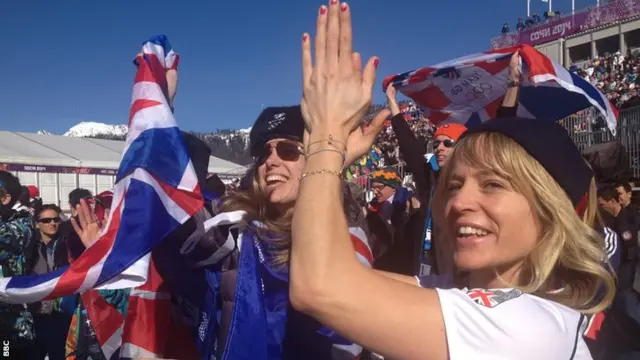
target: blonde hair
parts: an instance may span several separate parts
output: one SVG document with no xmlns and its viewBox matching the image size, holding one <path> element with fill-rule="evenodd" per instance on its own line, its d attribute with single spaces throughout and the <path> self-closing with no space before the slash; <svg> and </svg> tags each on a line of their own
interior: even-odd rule
<svg viewBox="0 0 640 360">
<path fill-rule="evenodd" d="M 246 189 L 231 192 L 219 199 L 213 206 L 217 213 L 236 211 L 246 211 L 243 221 L 248 226 L 254 222 L 260 222 L 264 227 L 252 227 L 259 239 L 269 243 L 267 250 L 270 254 L 271 264 L 277 267 L 288 265 L 291 241 L 291 227 L 294 207 L 289 208 L 284 214 L 278 211 L 269 201 L 265 190 L 261 188 L 258 179 L 258 167 L 254 166 L 251 176 L 250 186 Z M 345 183 L 344 192 L 344 210 L 348 225 L 360 227 L 368 234 L 364 216 L 357 202 L 352 195 L 349 188 Z"/>
<path fill-rule="evenodd" d="M 612 276 L 603 265 L 602 260 L 606 258 L 601 235 L 594 230 L 592 226 L 578 216 L 567 194 L 546 170 L 523 148 L 513 140 L 499 133 L 480 133 L 467 136 L 457 144 L 449 164 L 462 163 L 493 172 L 510 182 L 514 189 L 528 199 L 540 225 L 541 230 L 537 244 L 525 260 L 519 279 L 516 284 L 507 284 L 524 292 L 555 301 L 585 313 L 594 313 L 604 310 L 612 302 L 615 291 L 615 282 Z M 450 176 L 453 166 L 449 166 L 443 169 L 436 193 L 436 198 L 441 196 Z M 589 201 L 584 215 L 592 218 L 597 211 L 597 202 Z"/>
</svg>

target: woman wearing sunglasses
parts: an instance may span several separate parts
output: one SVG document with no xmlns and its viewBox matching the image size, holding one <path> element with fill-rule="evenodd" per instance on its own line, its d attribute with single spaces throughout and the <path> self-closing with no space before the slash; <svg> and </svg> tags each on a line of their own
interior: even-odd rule
<svg viewBox="0 0 640 360">
<path fill-rule="evenodd" d="M 227 358 L 256 358 L 261 346 L 258 338 L 266 338 L 269 358 L 296 359 L 343 359 L 356 358 L 362 349 L 324 327 L 311 318 L 297 312 L 291 308 L 288 299 L 288 269 L 291 240 L 291 219 L 298 196 L 298 187 L 307 156 L 328 145 L 319 143 L 306 148 L 302 147 L 304 124 L 299 106 L 271 107 L 264 109 L 254 124 L 250 134 L 250 150 L 255 162 L 244 186 L 219 199 L 215 207 L 215 216 L 205 223 L 206 238 L 215 237 L 217 244 L 216 252 L 192 250 L 188 255 L 196 266 L 206 266 L 220 274 L 220 285 L 223 302 L 218 333 L 218 355 L 225 351 Z M 350 255 L 364 266 L 370 267 L 373 259 L 364 229 L 364 214 L 345 187 L 340 189 L 343 202 L 340 210 L 348 221 L 351 246 Z M 376 134 L 368 131 L 361 132 L 361 143 L 368 147 Z M 260 283 L 259 296 L 248 289 Z M 257 312 L 255 303 L 260 303 L 264 313 Z M 354 162 L 355 158 L 348 156 L 348 161 Z M 266 326 L 261 330 L 255 330 L 261 326 Z M 253 344 L 247 347 L 247 340 Z"/>
<path fill-rule="evenodd" d="M 333 173 L 347 166 L 341 153 L 327 151 L 307 157 L 293 218 L 290 293 L 293 306 L 367 348 L 392 359 L 592 359 L 581 335 L 586 328 L 585 315 L 596 313 L 607 307 L 613 297 L 615 281 L 601 263 L 605 258 L 601 236 L 580 218 L 592 203 L 584 201 L 593 175 L 564 129 L 555 122 L 513 118 L 491 120 L 468 131 L 458 142 L 448 165 L 440 176 L 433 209 L 434 220 L 441 230 L 441 239 L 452 244 L 455 267 L 464 273 L 453 289 L 426 289 L 418 287 L 414 278 L 377 273 L 358 264 L 349 253 L 351 248 L 345 219 L 340 211 L 342 177 Z M 349 138 L 358 134 L 357 121 L 371 102 L 378 58 L 370 59 L 362 72 L 361 56 L 352 49 L 351 12 L 347 4 L 333 0 L 319 9 L 313 59 L 309 35 L 302 36 L 303 99 L 301 105 L 309 133 L 305 138 L 310 143 L 331 139 L 347 144 L 343 151 L 351 153 Z"/>
<path fill-rule="evenodd" d="M 37 359 L 44 359 L 47 354 L 49 359 L 65 359 L 65 345 L 66 337 L 75 304 L 75 297 L 71 296 L 50 300 L 46 300 L 28 305 L 34 316 L 34 326 L 36 335 L 35 348 Z M 37 230 L 31 274 L 44 274 L 69 265 L 68 253 L 65 235 L 60 227 L 61 221 L 61 209 L 53 204 L 46 204 L 41 207 L 36 215 L 36 226 Z"/>
</svg>

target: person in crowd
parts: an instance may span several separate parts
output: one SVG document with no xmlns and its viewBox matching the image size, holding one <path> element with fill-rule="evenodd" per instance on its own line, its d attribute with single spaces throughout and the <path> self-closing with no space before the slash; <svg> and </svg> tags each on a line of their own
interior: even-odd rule
<svg viewBox="0 0 640 360">
<path fill-rule="evenodd" d="M 36 359 L 41 359 L 60 360 L 65 359 L 65 346 L 66 336 L 76 302 L 76 296 L 71 296 L 50 300 L 45 300 L 28 306 L 34 318 L 36 340 L 35 345 Z M 36 216 L 36 230 L 34 253 L 29 269 L 30 274 L 44 274 L 69 265 L 68 254 L 64 237 L 60 234 L 61 210 L 57 205 L 47 204 L 42 206 Z"/>
<path fill-rule="evenodd" d="M 26 275 L 27 265 L 30 261 L 31 250 L 34 244 L 35 224 L 33 216 L 22 206 L 16 206 L 22 190 L 19 180 L 9 172 L 0 171 L 0 276 L 7 277 L 18 275 Z M 33 316 L 24 304 L 7 304 L 0 302 L 0 338 L 10 342 L 11 348 L 11 356 L 17 359 L 28 359 L 32 354 L 34 339 Z"/>
<path fill-rule="evenodd" d="M 632 187 L 630 182 L 626 181 L 619 181 L 614 184 L 619 196 L 620 202 L 623 208 L 630 207 L 630 209 L 636 212 L 640 211 L 637 205 L 632 204 Z"/>
<path fill-rule="evenodd" d="M 343 178 L 331 172 L 346 165 L 341 153 L 325 152 L 307 157 L 293 218 L 290 269 L 290 298 L 294 307 L 377 353 L 393 359 L 561 359 L 592 359 L 580 333 L 586 328 L 585 315 L 602 311 L 612 302 L 615 288 L 614 278 L 600 263 L 605 257 L 601 237 L 578 216 L 593 175 L 563 127 L 553 122 L 516 118 L 504 118 L 488 121 L 469 130 L 459 141 L 447 167 L 441 173 L 434 201 L 434 220 L 442 231 L 441 238 L 454 244 L 454 265 L 465 274 L 457 278 L 454 289 L 424 289 L 417 286 L 415 278 L 375 272 L 362 266 L 349 254 L 351 246 L 340 197 Z M 330 139 L 350 144 L 349 138 L 358 135 L 357 121 L 371 100 L 378 58 L 371 58 L 364 67 L 352 47 L 351 12 L 348 5 L 334 1 L 318 12 L 314 57 L 309 36 L 302 37 L 303 103 L 308 143 Z M 346 153 L 358 152 L 347 145 Z"/>
<path fill-rule="evenodd" d="M 517 31 L 521 31 L 525 29 L 525 24 L 522 18 L 518 18 L 516 26 Z"/>
<path fill-rule="evenodd" d="M 40 196 L 40 192 L 39 190 L 36 186 L 32 185 L 27 186 L 30 200 L 29 207 L 33 209 L 34 209 L 34 213 L 37 213 L 43 205 L 43 202 L 41 197 Z"/>
<path fill-rule="evenodd" d="M 122 314 L 126 314 L 129 301 L 130 289 L 123 289 L 119 290 L 89 290 L 84 292 L 74 308 L 68 331 L 64 333 L 66 339 L 65 344 L 66 359 L 106 360 L 98 340 L 97 329 L 92 320 L 100 319 L 101 314 L 108 313 L 106 307 L 115 309 Z M 88 197 L 89 191 L 78 191 L 74 194 L 73 203 L 76 204 L 74 214 L 70 221 L 74 237 L 82 246 L 79 255 L 98 238 L 103 226 L 107 223 L 111 210 L 113 198 L 113 192 L 107 189 L 94 197 Z M 76 256 L 70 259 L 75 262 Z"/>
<path fill-rule="evenodd" d="M 22 190 L 19 198 L 15 206 L 17 211 L 23 210 L 28 211 L 32 216 L 35 215 L 35 208 L 31 206 L 30 189 L 26 186 L 22 186 L 21 188 Z"/>
<path fill-rule="evenodd" d="M 501 29 L 502 34 L 505 34 L 510 32 L 510 28 L 508 23 L 505 22 L 503 25 L 502 30 Z"/>
<path fill-rule="evenodd" d="M 369 228 L 372 238 L 373 253 L 376 260 L 373 266 L 377 269 L 395 272 L 410 275 L 414 273 L 415 269 L 414 259 L 406 257 L 406 254 L 411 254 L 415 243 L 407 232 L 407 228 L 421 228 L 423 219 L 419 218 L 415 211 L 412 211 L 411 200 L 416 195 L 401 185 L 401 180 L 394 168 L 386 168 L 372 173 L 370 180 L 374 198 L 369 204 L 367 217 L 368 223 L 373 225 Z M 417 224 L 411 225 L 412 222 Z"/>
<path fill-rule="evenodd" d="M 310 144 L 306 149 L 302 147 L 304 124 L 299 106 L 265 108 L 254 123 L 250 135 L 250 150 L 255 161 L 240 188 L 227 194 L 216 202 L 214 217 L 207 221 L 207 234 L 199 244 L 183 254 L 196 266 L 206 266 L 221 270 L 220 281 L 222 304 L 220 311 L 220 329 L 216 335 L 218 356 L 224 351 L 232 358 L 239 350 L 246 351 L 246 345 L 240 345 L 235 339 L 248 331 L 245 327 L 256 321 L 264 321 L 246 312 L 248 302 L 259 301 L 250 296 L 238 297 L 236 293 L 249 286 L 244 279 L 256 265 L 259 270 L 257 281 L 264 284 L 264 299 L 268 322 L 266 330 L 271 344 L 277 348 L 277 355 L 271 354 L 273 358 L 292 359 L 312 359 L 357 358 L 362 348 L 333 334 L 311 319 L 289 308 L 287 283 L 292 212 L 297 200 L 298 185 L 306 155 L 332 147 L 330 143 Z M 363 234 L 364 218 L 361 207 L 353 200 L 346 187 L 340 191 L 344 199 L 343 211 L 350 220 L 353 238 L 351 254 L 362 261 L 364 266 L 370 267 L 373 260 L 371 251 Z M 375 133 L 363 133 L 363 146 L 371 146 Z M 261 255 L 259 264 L 248 258 L 254 252 Z M 230 238 L 236 245 L 228 248 L 224 245 Z M 215 242 L 216 246 L 211 247 L 210 241 Z"/>
<path fill-rule="evenodd" d="M 80 204 L 81 200 L 85 200 L 89 202 L 90 206 L 95 207 L 93 195 L 89 190 L 81 188 L 76 188 L 69 193 L 68 198 L 69 209 L 71 216 L 68 220 L 61 223 L 59 232 L 66 238 L 66 243 L 70 258 L 76 260 L 85 249 L 85 246 L 72 227 L 72 222 L 75 218 L 76 222 L 78 219 L 77 209 Z"/>
<path fill-rule="evenodd" d="M 76 188 L 69 193 L 68 197 L 69 209 L 71 213 L 72 217 L 77 217 L 77 208 L 80 203 L 80 199 L 90 200 L 93 198 L 93 194 L 89 190 L 81 188 Z"/>
<path fill-rule="evenodd" d="M 622 249 L 623 249 L 620 268 L 618 272 L 618 286 L 621 291 L 632 288 L 635 278 L 635 273 L 638 261 L 638 226 L 636 216 L 630 209 L 622 206 L 618 192 L 614 186 L 604 186 L 598 190 L 598 205 L 605 211 L 612 215 L 615 219 L 613 229 L 619 234 L 622 241 Z"/>
</svg>

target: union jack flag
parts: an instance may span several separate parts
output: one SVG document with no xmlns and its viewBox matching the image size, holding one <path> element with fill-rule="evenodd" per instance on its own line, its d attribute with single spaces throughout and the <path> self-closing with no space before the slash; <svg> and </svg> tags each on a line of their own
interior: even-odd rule
<svg viewBox="0 0 640 360">
<path fill-rule="evenodd" d="M 156 353 L 161 337 L 153 338 L 136 326 L 148 310 L 160 311 L 170 305 L 167 299 L 168 293 L 162 291 L 162 281 L 157 274 L 151 260 L 151 250 L 204 206 L 198 180 L 167 98 L 168 90 L 165 71 L 177 68 L 179 59 L 164 35 L 153 37 L 143 45 L 143 53 L 136 58 L 139 66 L 135 77 L 127 138 L 115 185 L 111 214 L 98 240 L 86 249 L 82 255 L 69 266 L 47 274 L 34 276 L 22 276 L 0 279 L 0 301 L 12 303 L 29 303 L 56 298 L 93 289 L 117 289 L 132 288 L 128 313 L 126 319 L 114 315 L 109 322 L 94 326 L 106 357 L 111 358 L 122 347 L 125 357 L 163 355 Z M 146 323 L 153 328 L 161 329 L 163 324 Z"/>
<path fill-rule="evenodd" d="M 512 289 L 507 291 L 499 290 L 476 289 L 472 289 L 467 291 L 467 296 L 472 300 L 478 304 L 489 308 L 493 308 L 504 302 L 518 297 L 522 295 L 521 291 L 516 289 Z"/>
<path fill-rule="evenodd" d="M 387 77 L 383 82 L 383 91 L 391 82 L 401 92 L 416 102 L 422 109 L 427 117 L 436 125 L 442 122 L 455 122 L 465 124 L 469 127 L 494 118 L 503 101 L 507 88 L 507 83 L 511 58 L 516 51 L 520 51 L 521 83 L 517 113 L 518 117 L 556 121 L 591 106 L 598 110 L 604 118 L 610 131 L 615 135 L 617 119 L 617 110 L 613 107 L 605 96 L 586 80 L 562 67 L 534 48 L 528 45 L 520 45 L 466 56 L 432 66 Z"/>
</svg>

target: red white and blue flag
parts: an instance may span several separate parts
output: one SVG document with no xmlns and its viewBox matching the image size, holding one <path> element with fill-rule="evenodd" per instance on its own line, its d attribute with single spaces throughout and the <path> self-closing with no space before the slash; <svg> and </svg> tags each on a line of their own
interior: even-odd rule
<svg viewBox="0 0 640 360">
<path fill-rule="evenodd" d="M 151 258 L 151 250 L 204 206 L 198 180 L 167 98 L 168 91 L 166 73 L 168 69 L 177 69 L 179 59 L 164 36 L 155 36 L 144 44 L 142 54 L 136 59 L 139 65 L 135 78 L 126 144 L 116 180 L 111 214 L 98 240 L 86 249 L 82 255 L 69 266 L 43 275 L 31 276 L 20 276 L 0 279 L 0 301 L 12 303 L 29 303 L 56 298 L 93 289 L 118 289 L 133 288 L 130 299 L 130 309 L 144 299 L 159 300 L 169 294 L 156 292 L 160 287 L 161 281 L 148 281 L 155 274 Z M 126 334 L 131 327 L 120 318 L 107 327 L 94 325 L 107 359 L 122 346 L 139 354 L 152 355 L 155 349 L 149 349 L 147 336 L 138 344 L 128 344 Z"/>
<path fill-rule="evenodd" d="M 592 106 L 606 119 L 607 126 L 615 135 L 617 120 L 617 110 L 613 107 L 605 96 L 586 80 L 562 67 L 534 48 L 527 45 L 520 45 L 466 56 L 409 72 L 388 76 L 383 82 L 383 91 L 392 82 L 398 90 L 416 102 L 422 109 L 427 117 L 436 125 L 442 122 L 455 122 L 465 124 L 469 127 L 494 118 L 502 103 L 506 91 L 511 57 L 516 51 L 520 51 L 521 82 L 517 115 L 524 118 L 558 120 Z"/>
</svg>

